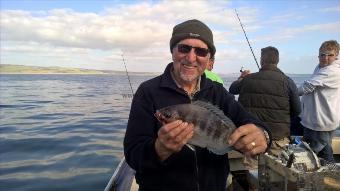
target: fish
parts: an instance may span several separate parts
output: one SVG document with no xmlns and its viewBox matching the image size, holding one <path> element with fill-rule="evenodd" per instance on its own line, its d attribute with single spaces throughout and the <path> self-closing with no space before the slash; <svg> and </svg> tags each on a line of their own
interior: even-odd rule
<svg viewBox="0 0 340 191">
<path fill-rule="evenodd" d="M 219 108 L 212 104 L 208 102 L 200 101 L 196 101 L 186 104 L 180 104 L 168 106 L 160 109 L 156 110 L 155 116 L 160 122 L 164 124 L 172 122 L 176 120 L 181 120 L 185 122 L 192 123 L 194 126 L 194 133 L 192 138 L 188 142 L 189 144 L 201 147 L 202 148 L 206 148 L 210 151 L 218 155 L 222 155 L 232 150 L 234 148 L 228 144 L 228 138 L 237 127 L 236 126 L 231 119 L 226 116 Z"/>
</svg>

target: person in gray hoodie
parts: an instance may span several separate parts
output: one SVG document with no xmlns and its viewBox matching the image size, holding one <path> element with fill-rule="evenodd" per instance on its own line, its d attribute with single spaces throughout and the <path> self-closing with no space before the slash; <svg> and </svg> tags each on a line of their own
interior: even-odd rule
<svg viewBox="0 0 340 191">
<path fill-rule="evenodd" d="M 340 127 L 340 63 L 338 59 L 339 51 L 339 43 L 335 40 L 330 40 L 322 43 L 319 49 L 319 63 L 316 67 L 311 77 L 300 86 L 298 90 L 300 95 L 302 95 L 301 101 L 302 103 L 301 124 L 305 127 L 303 137 L 305 141 L 309 143 L 312 149 L 316 152 L 318 156 L 330 162 L 335 162 L 334 160 L 332 146 L 332 139 L 335 133 L 335 130 Z"/>
</svg>

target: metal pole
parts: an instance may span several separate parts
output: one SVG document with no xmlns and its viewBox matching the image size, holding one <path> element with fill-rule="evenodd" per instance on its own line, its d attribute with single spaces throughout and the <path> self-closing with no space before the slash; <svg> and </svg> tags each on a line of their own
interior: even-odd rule
<svg viewBox="0 0 340 191">
<path fill-rule="evenodd" d="M 243 31 L 246 39 L 251 51 L 255 61 L 258 68 L 259 70 L 260 68 L 256 58 L 251 46 L 245 31 L 242 24 L 238 14 L 235 8 L 235 12 L 240 24 Z"/>
<path fill-rule="evenodd" d="M 128 77 L 129 84 L 131 89 L 132 95 L 133 97 L 134 95 L 134 94 L 130 79 L 128 71 L 126 65 L 123 53 L 122 52 L 122 56 L 121 54 L 123 61 L 124 65 L 127 77 Z"/>
</svg>

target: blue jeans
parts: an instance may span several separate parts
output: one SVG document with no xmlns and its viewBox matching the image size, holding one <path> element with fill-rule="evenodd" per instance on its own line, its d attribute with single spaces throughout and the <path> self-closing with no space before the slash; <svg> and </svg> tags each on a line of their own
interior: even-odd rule
<svg viewBox="0 0 340 191">
<path fill-rule="evenodd" d="M 332 138 L 334 137 L 335 131 L 336 130 L 330 131 L 315 131 L 304 127 L 303 138 L 306 142 L 310 144 L 310 146 L 317 155 L 319 157 L 324 159 L 329 162 L 335 162 L 333 155 L 332 144 Z"/>
</svg>

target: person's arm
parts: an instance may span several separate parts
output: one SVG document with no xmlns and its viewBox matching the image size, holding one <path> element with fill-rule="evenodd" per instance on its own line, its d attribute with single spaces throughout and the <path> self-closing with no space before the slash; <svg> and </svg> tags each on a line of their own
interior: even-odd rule
<svg viewBox="0 0 340 191">
<path fill-rule="evenodd" d="M 290 117 L 297 117 L 301 112 L 301 103 L 300 101 L 297 87 L 293 80 L 288 77 L 288 91 L 290 107 Z"/>
<path fill-rule="evenodd" d="M 235 81 L 231 84 L 229 88 L 229 92 L 235 95 L 238 95 L 240 93 L 241 85 L 241 80 L 237 80 Z"/>
<path fill-rule="evenodd" d="M 331 65 L 326 67 L 320 68 L 317 67 L 314 72 L 310 79 L 306 80 L 298 89 L 298 92 L 300 96 L 306 94 L 308 94 L 314 92 L 316 88 L 335 88 L 339 87 L 340 79 L 340 70 L 339 63 L 334 63 Z"/>
<path fill-rule="evenodd" d="M 305 81 L 298 89 L 298 95 L 300 96 L 311 93 L 315 90 L 316 86 L 311 83 L 307 81 Z"/>
<path fill-rule="evenodd" d="M 248 155 L 254 155 L 266 152 L 269 148 L 271 144 L 271 133 L 268 128 L 266 128 L 264 124 L 244 109 L 240 103 L 234 100 L 234 98 L 227 93 L 225 94 L 223 110 L 228 117 L 233 121 L 238 128 L 235 130 L 229 138 L 229 143 L 235 147 L 238 150 Z"/>
<path fill-rule="evenodd" d="M 127 127 L 124 139 L 124 152 L 127 163 L 134 169 L 137 171 L 142 171 L 146 169 L 150 169 L 159 168 L 162 166 L 162 162 L 159 157 L 155 149 L 155 144 L 159 125 L 157 120 L 154 116 L 154 105 L 152 100 L 148 94 L 148 90 L 141 85 L 136 92 L 133 98 Z"/>
<path fill-rule="evenodd" d="M 244 77 L 250 74 L 250 71 L 248 70 L 244 70 L 246 71 L 242 71 L 242 72 L 238 79 L 232 83 L 230 87 L 229 88 L 229 92 L 235 95 L 239 94 L 242 86 L 242 83 L 241 83 Z"/>
<path fill-rule="evenodd" d="M 160 124 L 154 115 L 154 105 L 152 100 L 148 94 L 149 90 L 143 87 L 143 83 L 135 94 L 133 99 L 129 118 L 124 140 L 124 152 L 127 163 L 136 171 L 140 171 L 158 168 L 162 168 L 165 164 L 171 163 L 171 159 L 174 154 L 182 150 L 183 147 L 193 135 L 193 125 L 179 120 L 167 124 L 163 124 L 160 128 Z"/>
<path fill-rule="evenodd" d="M 264 153 L 270 148 L 271 142 L 271 136 L 270 136 L 268 131 L 261 127 L 257 126 L 253 124 L 246 124 L 237 128 L 230 136 L 228 141 L 230 145 L 234 146 L 235 149 L 245 154 L 245 155 L 252 156 L 259 154 Z"/>
<path fill-rule="evenodd" d="M 165 161 L 167 159 L 174 153 L 181 151 L 183 147 L 193 135 L 194 133 L 194 129 L 193 124 L 188 123 L 180 120 L 176 120 L 176 121 L 166 124 L 165 124 L 160 128 L 158 132 L 158 136 L 155 143 L 155 149 L 161 161 Z"/>
</svg>

